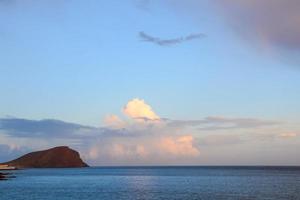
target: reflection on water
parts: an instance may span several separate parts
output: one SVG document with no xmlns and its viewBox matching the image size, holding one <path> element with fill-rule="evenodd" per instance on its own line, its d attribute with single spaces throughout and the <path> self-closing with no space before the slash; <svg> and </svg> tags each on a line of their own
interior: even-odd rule
<svg viewBox="0 0 300 200">
<path fill-rule="evenodd" d="M 98 168 L 76 169 L 37 169 L 14 171 L 17 178 L 0 182 L 0 199 L 11 200 L 16 200 L 20 199 L 24 200 L 57 199 L 83 199 L 92 200 L 99 199 L 103 200 L 114 199 L 199 199 L 300 199 L 300 168 L 274 168 L 246 167 L 126 167 L 121 167 L 117 168 Z"/>
</svg>

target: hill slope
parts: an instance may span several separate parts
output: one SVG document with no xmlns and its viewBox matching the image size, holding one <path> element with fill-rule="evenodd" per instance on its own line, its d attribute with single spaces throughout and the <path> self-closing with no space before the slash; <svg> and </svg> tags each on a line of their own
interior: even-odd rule
<svg viewBox="0 0 300 200">
<path fill-rule="evenodd" d="M 4 163 L 3 164 L 20 168 L 67 168 L 84 167 L 88 167 L 88 165 L 82 161 L 78 152 L 69 148 L 70 147 L 63 146 L 59 146 L 61 147 L 57 147 L 42 151 L 40 151 L 29 153 L 17 159 Z"/>
</svg>

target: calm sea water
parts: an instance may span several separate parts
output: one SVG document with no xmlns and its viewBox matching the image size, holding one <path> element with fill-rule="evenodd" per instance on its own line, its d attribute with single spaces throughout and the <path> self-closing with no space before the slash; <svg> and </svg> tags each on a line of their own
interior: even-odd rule
<svg viewBox="0 0 300 200">
<path fill-rule="evenodd" d="M 35 169 L 15 171 L 16 178 L 5 181 L 0 181 L 0 199 L 7 200 L 95 200 L 124 199 L 151 199 L 155 200 L 176 199 L 186 199 L 190 200 L 197 199 L 209 200 L 226 199 L 274 199 L 287 200 L 300 199 L 300 168 L 283 168 L 275 167 L 271 168 L 255 167 L 115 167 L 109 168 L 62 169 Z"/>
</svg>

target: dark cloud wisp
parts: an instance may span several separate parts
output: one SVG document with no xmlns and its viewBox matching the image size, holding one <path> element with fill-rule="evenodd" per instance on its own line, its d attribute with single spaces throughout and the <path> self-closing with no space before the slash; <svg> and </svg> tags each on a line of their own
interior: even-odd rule
<svg viewBox="0 0 300 200">
<path fill-rule="evenodd" d="M 0 118 L 0 130 L 7 135 L 12 137 L 35 138 L 54 138 L 77 139 L 83 138 L 88 139 L 92 139 L 98 136 L 105 137 L 126 137 L 134 135 L 125 129 L 112 129 L 108 127 L 99 127 L 89 126 L 52 119 L 36 120 L 23 119 L 17 118 Z"/>
<path fill-rule="evenodd" d="M 2 118 L 0 121 L 0 130 L 3 130 L 7 134 L 11 136 L 20 137 L 65 137 L 69 135 L 72 135 L 77 132 L 82 131 L 89 131 L 96 130 L 96 128 L 88 126 L 79 125 L 79 124 L 65 122 L 58 120 L 47 119 L 43 120 L 32 120 L 16 118 Z"/>
<path fill-rule="evenodd" d="M 139 36 L 142 41 L 153 43 L 160 46 L 169 46 L 178 44 L 189 41 L 198 39 L 202 39 L 202 38 L 206 37 L 206 35 L 202 33 L 192 34 L 182 37 L 175 38 L 171 39 L 163 39 L 158 37 L 154 37 L 144 32 L 139 32 Z"/>
<path fill-rule="evenodd" d="M 137 8 L 141 9 L 142 10 L 148 10 L 149 9 L 150 1 L 151 0 L 135 0 L 134 2 Z"/>
</svg>

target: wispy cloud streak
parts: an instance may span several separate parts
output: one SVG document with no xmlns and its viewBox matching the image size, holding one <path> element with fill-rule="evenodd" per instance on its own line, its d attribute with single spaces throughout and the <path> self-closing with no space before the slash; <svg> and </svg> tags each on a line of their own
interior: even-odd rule
<svg viewBox="0 0 300 200">
<path fill-rule="evenodd" d="M 148 42 L 156 44 L 160 46 L 169 46 L 178 44 L 189 41 L 193 40 L 202 39 L 206 37 L 206 35 L 202 33 L 191 34 L 183 37 L 174 38 L 170 39 L 163 39 L 159 37 L 155 37 L 148 34 L 144 32 L 140 32 L 139 35 L 140 39 L 145 42 Z"/>
<path fill-rule="evenodd" d="M 215 117 L 206 117 L 206 118 L 198 120 L 178 120 L 166 119 L 165 117 L 164 121 L 169 125 L 167 126 L 176 127 L 192 127 L 197 129 L 198 130 L 219 130 L 238 129 L 247 129 L 256 128 L 260 127 L 277 125 L 283 123 L 281 122 L 268 120 L 264 120 L 252 118 L 237 118 Z"/>
</svg>

